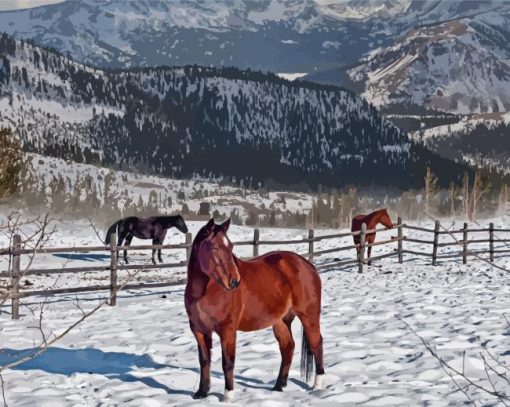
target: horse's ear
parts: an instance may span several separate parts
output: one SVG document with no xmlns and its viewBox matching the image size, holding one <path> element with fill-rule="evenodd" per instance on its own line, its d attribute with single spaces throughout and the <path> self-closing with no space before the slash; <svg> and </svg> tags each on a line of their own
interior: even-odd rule
<svg viewBox="0 0 510 407">
<path fill-rule="evenodd" d="M 207 233 L 212 233 L 213 229 L 214 231 L 215 223 L 214 218 L 211 218 L 205 226 L 205 229 Z"/>
<path fill-rule="evenodd" d="M 228 218 L 220 225 L 220 229 L 225 233 L 228 231 L 231 221 L 231 220 L 232 219 Z"/>
</svg>

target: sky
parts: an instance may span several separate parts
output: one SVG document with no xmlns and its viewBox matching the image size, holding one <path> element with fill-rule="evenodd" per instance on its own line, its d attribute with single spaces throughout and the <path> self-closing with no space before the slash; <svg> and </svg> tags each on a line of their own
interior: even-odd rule
<svg viewBox="0 0 510 407">
<path fill-rule="evenodd" d="M 64 0 L 0 0 L 0 11 L 20 9 L 21 8 L 29 8 L 43 5 L 47 4 L 56 3 L 63 1 Z"/>
</svg>

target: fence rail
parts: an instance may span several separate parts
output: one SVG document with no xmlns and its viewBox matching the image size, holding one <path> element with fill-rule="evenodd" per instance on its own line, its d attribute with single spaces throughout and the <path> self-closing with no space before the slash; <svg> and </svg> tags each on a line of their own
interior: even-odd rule
<svg viewBox="0 0 510 407">
<path fill-rule="evenodd" d="M 14 236 L 12 247 L 0 249 L 0 256 L 11 256 L 11 269 L 0 273 L 0 277 L 11 278 L 9 287 L 13 319 L 19 319 L 19 299 L 31 296 L 106 290 L 110 290 L 110 305 L 116 305 L 118 285 L 118 273 L 127 270 L 149 270 L 185 267 L 191 255 L 192 237 L 188 232 L 184 243 L 163 245 L 116 246 L 116 235 L 112 234 L 110 246 L 83 246 L 31 249 L 23 248 L 20 235 Z M 397 236 L 392 236 L 388 239 L 369 243 L 374 233 L 386 231 L 386 227 L 367 230 L 364 223 L 360 231 L 339 233 L 316 236 L 314 230 L 310 229 L 307 237 L 300 239 L 260 240 L 260 229 L 254 229 L 253 239 L 233 242 L 234 246 L 253 246 L 252 257 L 258 256 L 260 246 L 307 244 L 308 252 L 299 253 L 315 263 L 317 269 L 322 270 L 357 264 L 359 273 L 363 272 L 364 266 L 376 260 L 391 257 L 397 257 L 399 263 L 403 263 L 404 255 L 431 257 L 433 266 L 441 259 L 462 258 L 463 264 L 467 263 L 468 257 L 483 254 L 489 254 L 489 261 L 493 261 L 495 254 L 510 253 L 510 248 L 506 249 L 502 246 L 495 246 L 495 243 L 510 242 L 510 239 L 496 239 L 495 233 L 510 232 L 510 229 L 495 229 L 492 223 L 486 228 L 468 229 L 467 222 L 462 229 L 442 231 L 438 220 L 432 229 L 403 223 L 400 217 L 392 230 L 397 230 Z M 31 275 L 73 273 L 79 272 L 110 272 L 109 285 L 96 285 L 45 290 L 19 291 L 21 277 Z M 30 268 L 26 270 L 21 269 L 21 257 L 29 255 L 73 253 L 89 253 L 92 252 L 104 252 L 109 254 L 110 261 L 108 265 L 61 268 Z M 159 250 L 161 249 L 186 250 L 186 260 L 173 263 L 147 264 L 119 264 L 117 256 L 119 250 Z M 316 250 L 314 244 L 321 241 L 359 236 L 359 243 Z M 168 282 L 128 284 L 124 289 L 137 289 L 155 287 L 165 287 L 183 284 L 185 280 Z M 358 252 L 354 258 L 340 259 L 328 259 L 319 263 L 320 256 L 349 250 Z M 365 249 L 384 245 L 395 245 L 392 251 L 375 256 L 365 257 Z M 433 240 L 425 240 L 405 235 L 404 230 L 431 233 Z M 432 246 L 430 252 L 419 251 L 404 247 L 405 242 Z M 468 248 L 470 244 L 483 244 L 488 242 L 488 248 L 472 251 Z M 468 239 L 470 233 L 488 233 L 488 239 L 481 238 Z M 439 249 L 456 246 L 460 250 L 453 253 L 440 253 Z M 452 242 L 440 242 L 440 237 L 450 235 Z M 459 233 L 462 237 L 456 238 Z"/>
</svg>

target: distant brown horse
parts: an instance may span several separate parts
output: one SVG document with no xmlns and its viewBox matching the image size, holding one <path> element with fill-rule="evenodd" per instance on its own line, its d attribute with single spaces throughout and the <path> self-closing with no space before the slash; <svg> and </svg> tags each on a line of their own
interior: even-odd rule
<svg viewBox="0 0 510 407">
<path fill-rule="evenodd" d="M 387 208 L 383 208 L 373 212 L 367 215 L 356 215 L 352 220 L 351 231 L 353 232 L 361 230 L 361 226 L 364 222 L 366 225 L 366 230 L 371 230 L 375 229 L 378 224 L 382 224 L 389 229 L 393 228 L 393 224 L 387 212 Z M 375 240 L 376 232 L 367 234 L 365 240 L 366 244 L 372 244 Z M 353 236 L 355 245 L 357 245 L 356 249 L 358 254 L 358 259 L 360 254 L 360 235 Z M 372 246 L 368 247 L 367 258 L 370 258 Z M 370 260 L 367 264 L 371 264 Z"/>
<path fill-rule="evenodd" d="M 190 328 L 197 341 L 201 372 L 199 387 L 193 398 L 207 398 L 210 384 L 212 333 L 216 332 L 220 338 L 222 351 L 222 365 L 225 377 L 224 401 L 232 400 L 234 385 L 233 372 L 235 360 L 237 331 L 253 331 L 271 327 L 279 344 L 282 359 L 278 377 L 272 390 L 281 391 L 286 386 L 295 346 L 290 326 L 296 315 L 301 321 L 304 329 L 302 346 L 301 375 L 309 381 L 314 357 L 316 366 L 315 388 L 322 388 L 324 375 L 322 337 L 320 332 L 321 282 L 318 273 L 312 264 L 302 257 L 292 252 L 276 251 L 245 261 L 233 255 L 233 246 L 226 234 L 231 219 L 217 226 L 212 218 L 199 232 L 194 240 L 188 268 L 187 283 L 185 291 L 185 305 L 189 318 Z"/>
</svg>

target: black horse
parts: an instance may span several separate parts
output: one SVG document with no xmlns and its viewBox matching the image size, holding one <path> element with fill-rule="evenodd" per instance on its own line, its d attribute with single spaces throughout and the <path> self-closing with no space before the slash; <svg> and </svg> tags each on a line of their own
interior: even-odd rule
<svg viewBox="0 0 510 407">
<path fill-rule="evenodd" d="M 112 233 L 117 233 L 118 240 L 117 245 L 121 247 L 123 243 L 128 247 L 134 237 L 141 239 L 152 239 L 154 245 L 162 245 L 167 233 L 168 228 L 175 227 L 183 233 L 187 233 L 188 229 L 186 223 L 180 214 L 175 216 L 158 216 L 146 218 L 128 217 L 121 219 L 110 226 L 107 231 L 105 240 L 105 244 L 109 246 Z M 162 264 L 161 249 L 158 249 L 158 260 Z M 152 250 L 152 261 L 155 265 L 155 249 Z M 128 264 L 127 251 L 124 249 L 124 260 Z"/>
</svg>

